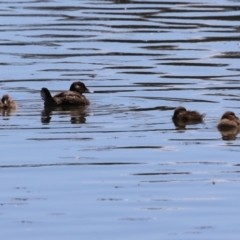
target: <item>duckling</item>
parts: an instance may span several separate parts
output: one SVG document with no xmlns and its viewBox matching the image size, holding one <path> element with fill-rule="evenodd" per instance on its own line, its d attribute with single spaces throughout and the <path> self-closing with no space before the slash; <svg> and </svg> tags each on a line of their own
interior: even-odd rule
<svg viewBox="0 0 240 240">
<path fill-rule="evenodd" d="M 226 111 L 228 112 L 225 112 L 222 116 L 221 120 L 218 122 L 217 127 L 220 130 L 224 130 L 234 128 L 239 128 L 240 130 L 240 122 L 239 118 L 235 115 L 235 113 L 230 111 Z"/>
<path fill-rule="evenodd" d="M 69 91 L 64 91 L 59 93 L 52 97 L 52 96 L 48 89 L 46 88 L 42 88 L 41 91 L 41 96 L 45 106 L 52 106 L 71 105 L 88 105 L 90 104 L 89 100 L 81 93 L 86 93 L 90 92 L 83 82 L 73 82 L 70 87 Z"/>
<path fill-rule="evenodd" d="M 0 108 L 5 109 L 15 109 L 16 107 L 16 103 L 12 100 L 11 99 L 9 96 L 10 95 L 5 94 L 5 96 L 4 94 L 0 102 Z"/>
<path fill-rule="evenodd" d="M 175 109 L 172 119 L 175 123 L 176 121 L 181 122 L 187 124 L 194 124 L 203 122 L 204 114 L 200 114 L 199 112 L 195 111 L 188 111 L 183 107 L 180 106 Z"/>
<path fill-rule="evenodd" d="M 217 127 L 222 136 L 222 139 L 225 140 L 235 140 L 237 135 L 240 131 L 240 121 L 236 115 L 232 112 L 230 111 L 226 111 L 222 116 L 221 120 L 218 122 Z"/>
</svg>

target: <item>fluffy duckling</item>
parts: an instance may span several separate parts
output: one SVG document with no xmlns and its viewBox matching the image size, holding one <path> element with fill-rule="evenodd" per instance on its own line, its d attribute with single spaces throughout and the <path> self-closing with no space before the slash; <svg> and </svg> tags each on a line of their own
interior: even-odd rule
<svg viewBox="0 0 240 240">
<path fill-rule="evenodd" d="M 238 117 L 236 116 L 234 112 L 228 111 L 226 112 L 222 115 L 222 116 L 221 120 L 218 122 L 217 127 L 219 130 L 224 130 L 234 128 L 240 128 L 240 121 Z"/>
<path fill-rule="evenodd" d="M 240 121 L 236 115 L 232 112 L 230 111 L 226 111 L 222 116 L 221 120 L 218 122 L 217 127 L 221 134 L 223 140 L 235 140 L 237 135 L 240 131 Z"/>
<path fill-rule="evenodd" d="M 204 114 L 201 114 L 196 111 L 188 111 L 183 107 L 180 106 L 175 109 L 172 119 L 175 123 L 176 121 L 181 122 L 187 124 L 194 124 L 203 122 Z"/>
<path fill-rule="evenodd" d="M 48 89 L 46 88 L 42 88 L 41 91 L 41 96 L 45 106 L 52 106 L 71 105 L 88 105 L 90 104 L 89 100 L 81 93 L 86 93 L 90 92 L 83 82 L 73 82 L 70 87 L 69 91 L 64 91 L 59 93 L 52 97 L 52 96 Z"/>
<path fill-rule="evenodd" d="M 0 102 L 0 108 L 3 109 L 15 109 L 16 107 L 16 103 L 12 100 L 11 99 L 9 96 L 10 95 L 5 94 L 5 96 L 4 94 Z"/>
</svg>

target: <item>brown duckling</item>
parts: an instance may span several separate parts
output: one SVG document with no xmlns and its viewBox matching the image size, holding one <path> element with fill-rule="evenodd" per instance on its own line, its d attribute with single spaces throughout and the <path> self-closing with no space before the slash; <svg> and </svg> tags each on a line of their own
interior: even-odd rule
<svg viewBox="0 0 240 240">
<path fill-rule="evenodd" d="M 5 96 L 4 94 L 0 102 L 0 108 L 5 109 L 15 109 L 16 107 L 16 103 L 12 100 L 11 99 L 9 96 L 10 95 L 5 94 Z"/>
<path fill-rule="evenodd" d="M 204 114 L 201 114 L 196 111 L 188 111 L 183 107 L 180 106 L 175 109 L 172 119 L 175 123 L 177 121 L 188 124 L 194 124 L 203 122 Z"/>
<path fill-rule="evenodd" d="M 88 105 L 90 104 L 89 100 L 81 93 L 85 93 L 90 92 L 83 82 L 73 82 L 70 87 L 69 91 L 64 91 L 59 93 L 52 97 L 52 96 L 48 89 L 46 88 L 42 88 L 41 91 L 41 96 L 44 102 L 44 105 L 47 106 L 52 106 L 71 105 Z"/>
<path fill-rule="evenodd" d="M 221 120 L 218 122 L 217 127 L 219 130 L 225 130 L 235 128 L 239 128 L 240 130 L 240 121 L 238 117 L 236 116 L 234 112 L 228 111 L 226 112 L 222 115 L 222 116 Z"/>
<path fill-rule="evenodd" d="M 240 131 L 240 121 L 236 115 L 232 112 L 230 111 L 226 111 L 222 116 L 221 120 L 218 122 L 217 127 L 221 134 L 223 140 L 235 140 L 237 135 Z"/>
</svg>

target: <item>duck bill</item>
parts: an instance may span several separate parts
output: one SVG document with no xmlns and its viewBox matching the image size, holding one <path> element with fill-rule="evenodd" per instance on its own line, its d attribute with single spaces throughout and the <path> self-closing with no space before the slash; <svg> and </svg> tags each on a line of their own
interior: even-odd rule
<svg viewBox="0 0 240 240">
<path fill-rule="evenodd" d="M 94 93 L 94 91 L 90 91 L 87 87 L 85 90 L 85 93 Z"/>
</svg>

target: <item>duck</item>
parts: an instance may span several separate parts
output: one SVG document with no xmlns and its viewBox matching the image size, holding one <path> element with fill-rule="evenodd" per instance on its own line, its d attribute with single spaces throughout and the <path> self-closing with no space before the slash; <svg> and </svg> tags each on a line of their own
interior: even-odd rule
<svg viewBox="0 0 240 240">
<path fill-rule="evenodd" d="M 220 121 L 218 122 L 217 127 L 220 130 L 225 130 L 235 128 L 239 128 L 240 130 L 240 119 L 236 116 L 234 112 L 230 111 L 226 111 L 228 112 L 225 112 L 222 116 Z"/>
<path fill-rule="evenodd" d="M 0 102 L 0 108 L 3 109 L 16 109 L 17 106 L 15 102 L 11 99 L 9 95 L 5 94 L 5 96 L 4 94 Z"/>
<path fill-rule="evenodd" d="M 199 112 L 195 111 L 189 111 L 185 108 L 181 106 L 176 108 L 175 107 L 174 113 L 172 117 L 173 122 L 181 122 L 187 124 L 194 124 L 203 122 L 204 114 L 200 114 Z"/>
<path fill-rule="evenodd" d="M 83 82 L 77 81 L 79 82 L 73 82 L 70 87 L 69 91 L 64 91 L 57 94 L 52 97 L 52 96 L 50 92 L 47 88 L 42 88 L 41 91 L 41 96 L 45 106 L 63 106 L 84 105 L 88 105 L 90 104 L 89 100 L 81 93 L 90 93 L 90 92 Z"/>
<path fill-rule="evenodd" d="M 217 125 L 217 127 L 222 136 L 222 139 L 225 140 L 235 140 L 237 135 L 240 131 L 240 119 L 236 116 L 234 112 L 228 111 L 224 113 L 221 118 Z"/>
</svg>

